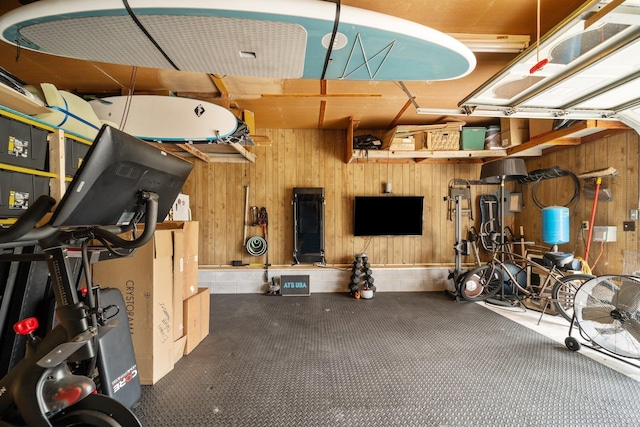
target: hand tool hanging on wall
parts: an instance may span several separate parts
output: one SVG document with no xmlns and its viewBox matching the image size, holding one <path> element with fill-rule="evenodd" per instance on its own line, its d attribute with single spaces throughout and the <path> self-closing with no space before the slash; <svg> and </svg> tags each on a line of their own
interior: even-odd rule
<svg viewBox="0 0 640 427">
<path fill-rule="evenodd" d="M 252 217 L 251 225 L 253 226 L 257 226 L 258 216 L 258 208 L 257 206 L 253 206 L 249 209 L 251 209 L 251 219 Z"/>
<path fill-rule="evenodd" d="M 257 222 L 263 229 L 264 240 L 267 245 L 268 243 L 268 216 L 267 211 L 264 206 L 260 211 Z M 268 266 L 269 268 L 268 254 L 268 250 L 264 253 L 266 253 L 265 263 L 264 268 L 265 266 L 264 279 L 265 283 L 269 283 Z"/>
<path fill-rule="evenodd" d="M 257 225 L 261 226 L 263 230 L 263 233 L 264 239 L 268 241 L 267 233 L 268 217 L 267 211 L 265 207 L 263 207 L 260 211 L 257 221 Z"/>
</svg>

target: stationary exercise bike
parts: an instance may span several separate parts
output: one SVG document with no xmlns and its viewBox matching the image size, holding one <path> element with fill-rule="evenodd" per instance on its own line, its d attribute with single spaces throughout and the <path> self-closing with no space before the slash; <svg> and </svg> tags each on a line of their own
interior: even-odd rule
<svg viewBox="0 0 640 427">
<path fill-rule="evenodd" d="M 127 256 L 152 238 L 158 221 L 164 218 L 193 165 L 113 128 L 104 125 L 65 195 L 46 225 L 35 228 L 56 202 L 53 198 L 42 196 L 9 228 L 0 230 L 0 249 L 38 245 L 42 250 L 50 273 L 55 299 L 57 325 L 41 338 L 35 334 L 39 324 L 35 318 L 24 319 L 13 326 L 16 333 L 27 336 L 25 357 L 15 364 L 0 382 L 0 427 L 26 426 L 30 427 L 71 426 L 139 427 L 141 423 L 130 409 L 112 397 L 98 393 L 90 372 L 73 372 L 70 366 L 94 359 L 98 340 L 118 325 L 113 319 L 99 322 L 90 282 L 86 294 L 80 294 L 72 277 L 69 252 L 72 247 L 86 252 L 88 242 L 97 242 L 107 256 Z M 138 236 L 138 223 L 144 223 L 144 228 Z"/>
</svg>

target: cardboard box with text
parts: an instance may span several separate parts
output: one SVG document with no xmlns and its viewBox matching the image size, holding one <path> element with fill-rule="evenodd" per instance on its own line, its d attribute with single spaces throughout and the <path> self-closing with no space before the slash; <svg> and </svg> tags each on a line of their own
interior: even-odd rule
<svg viewBox="0 0 640 427">
<path fill-rule="evenodd" d="M 134 255 L 130 257 L 100 262 L 93 265 L 93 278 L 96 283 L 104 287 L 112 287 L 120 289 L 123 295 L 129 320 L 135 355 L 139 370 L 141 384 L 146 385 L 153 384 L 173 369 L 173 352 L 174 348 L 173 329 L 173 282 L 172 265 L 173 245 L 171 231 L 157 230 L 152 240 L 145 245 L 137 249 Z"/>
</svg>

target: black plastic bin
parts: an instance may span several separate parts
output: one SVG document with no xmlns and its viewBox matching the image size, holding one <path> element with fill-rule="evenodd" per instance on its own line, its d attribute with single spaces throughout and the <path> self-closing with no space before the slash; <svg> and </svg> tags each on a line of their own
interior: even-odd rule
<svg viewBox="0 0 640 427">
<path fill-rule="evenodd" d="M 90 147 L 90 145 L 80 142 L 70 138 L 65 138 L 65 175 L 71 177 L 75 175 L 88 151 Z"/>
<path fill-rule="evenodd" d="M 11 165 L 43 171 L 47 171 L 47 156 L 48 140 L 47 142 L 48 131 L 4 116 L 0 116 L 0 162 Z"/>
<path fill-rule="evenodd" d="M 40 195 L 49 194 L 49 182 L 50 178 L 42 176 L 23 173 L 5 170 L 0 170 L 0 218 L 19 217 Z"/>
</svg>

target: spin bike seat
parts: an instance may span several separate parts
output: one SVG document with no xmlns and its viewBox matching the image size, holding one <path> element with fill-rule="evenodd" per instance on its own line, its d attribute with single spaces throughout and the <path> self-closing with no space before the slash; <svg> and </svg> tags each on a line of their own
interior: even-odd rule
<svg viewBox="0 0 640 427">
<path fill-rule="evenodd" d="M 548 266 L 554 266 L 561 269 L 565 268 L 571 265 L 572 261 L 574 260 L 574 256 L 572 253 L 552 252 L 548 252 L 543 255 L 544 264 Z"/>
</svg>

